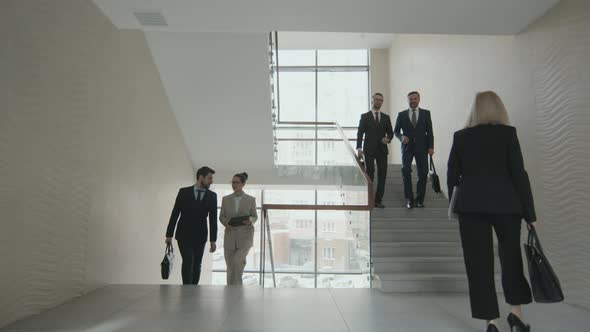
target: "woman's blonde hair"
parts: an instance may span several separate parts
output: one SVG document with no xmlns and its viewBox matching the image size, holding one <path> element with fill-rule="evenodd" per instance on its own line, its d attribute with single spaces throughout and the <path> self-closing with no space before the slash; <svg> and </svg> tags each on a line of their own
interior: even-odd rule
<svg viewBox="0 0 590 332">
<path fill-rule="evenodd" d="M 469 116 L 467 120 L 466 127 L 467 128 L 473 127 L 484 124 L 494 124 L 509 125 L 509 119 L 507 111 L 500 97 L 494 91 L 486 91 L 477 93 Z"/>
</svg>

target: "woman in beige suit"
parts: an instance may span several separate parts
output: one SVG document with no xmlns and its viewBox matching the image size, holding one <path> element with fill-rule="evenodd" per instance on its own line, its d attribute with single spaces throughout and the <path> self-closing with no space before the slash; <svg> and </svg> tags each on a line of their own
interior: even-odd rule
<svg viewBox="0 0 590 332">
<path fill-rule="evenodd" d="M 235 193 L 223 197 L 219 220 L 225 226 L 224 243 L 224 252 L 227 268 L 227 285 L 242 285 L 242 277 L 248 253 L 253 244 L 254 234 L 254 224 L 257 219 L 256 203 L 255 198 L 245 193 L 243 189 L 248 178 L 247 173 L 241 173 L 235 175 L 232 179 L 232 188 Z"/>
</svg>

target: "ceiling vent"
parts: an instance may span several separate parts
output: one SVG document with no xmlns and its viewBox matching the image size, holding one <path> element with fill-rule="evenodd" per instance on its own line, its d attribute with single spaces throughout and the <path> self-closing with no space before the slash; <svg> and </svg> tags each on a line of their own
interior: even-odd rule
<svg viewBox="0 0 590 332">
<path fill-rule="evenodd" d="M 133 12 L 134 15 L 142 26 L 168 26 L 168 25 L 162 14 L 158 12 Z"/>
</svg>

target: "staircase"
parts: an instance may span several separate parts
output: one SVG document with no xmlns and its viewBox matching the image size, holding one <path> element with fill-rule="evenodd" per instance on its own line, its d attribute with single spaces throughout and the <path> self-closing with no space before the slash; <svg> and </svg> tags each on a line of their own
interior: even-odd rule
<svg viewBox="0 0 590 332">
<path fill-rule="evenodd" d="M 442 194 L 435 194 L 428 179 L 424 209 L 406 209 L 400 165 L 389 165 L 385 194 L 382 202 L 387 208 L 372 210 L 371 221 L 371 245 L 373 265 L 374 286 L 386 292 L 466 292 L 468 288 L 457 221 L 449 220 L 447 215 L 448 199 Z M 413 174 L 414 192 L 417 180 L 415 168 Z M 496 264 L 497 271 L 500 265 Z"/>
</svg>

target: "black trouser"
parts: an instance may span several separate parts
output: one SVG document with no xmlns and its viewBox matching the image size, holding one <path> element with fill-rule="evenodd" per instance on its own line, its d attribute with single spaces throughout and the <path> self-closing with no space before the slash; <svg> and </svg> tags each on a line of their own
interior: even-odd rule
<svg viewBox="0 0 590 332">
<path fill-rule="evenodd" d="M 473 214 L 460 214 L 459 217 L 461 238 L 469 286 L 469 293 L 473 318 L 491 320 L 500 317 L 494 279 L 494 260 L 492 227 L 494 229 L 498 239 L 498 245 L 502 276 L 502 285 L 506 302 L 511 305 L 529 304 L 532 300 L 530 287 L 524 275 L 521 248 L 520 234 L 521 230 L 521 217 L 509 215 Z"/>
<path fill-rule="evenodd" d="M 412 173 L 412 162 L 415 158 L 418 173 L 417 194 L 415 201 L 418 203 L 423 203 L 425 198 L 428 170 L 428 154 L 426 150 L 418 152 L 411 148 L 406 150 L 402 150 L 402 172 L 404 187 L 404 195 L 407 200 L 414 201 L 411 175 Z"/>
<path fill-rule="evenodd" d="M 374 182 L 375 161 L 377 165 L 377 172 L 378 180 L 376 193 L 375 198 L 375 203 L 381 203 L 384 194 L 386 177 L 387 173 L 387 154 L 383 153 L 380 153 L 376 155 L 365 155 L 365 158 L 367 173 L 371 180 Z"/>
<path fill-rule="evenodd" d="M 198 284 L 200 279 L 201 267 L 202 260 L 206 243 L 207 242 L 197 242 L 195 243 L 187 241 L 178 241 L 178 245 L 182 258 L 182 276 L 183 284 Z"/>
</svg>

